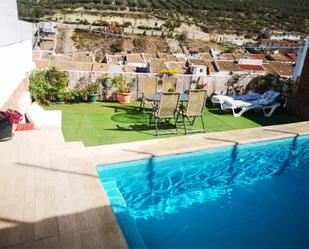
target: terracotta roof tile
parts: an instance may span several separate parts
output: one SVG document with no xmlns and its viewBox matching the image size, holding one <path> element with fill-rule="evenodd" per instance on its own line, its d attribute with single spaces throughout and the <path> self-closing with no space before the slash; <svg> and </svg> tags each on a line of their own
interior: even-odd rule
<svg viewBox="0 0 309 249">
<path fill-rule="evenodd" d="M 266 64 L 263 64 L 264 69 L 266 74 L 271 74 L 278 75 L 278 74 L 274 69 L 269 63 L 264 63 Z"/>
<path fill-rule="evenodd" d="M 290 53 L 286 54 L 286 55 L 292 62 L 296 62 L 297 59 L 297 55 L 293 54 L 288 54 Z"/>
<path fill-rule="evenodd" d="M 236 71 L 241 71 L 241 70 L 238 64 L 235 63 L 231 61 L 216 61 L 219 67 L 220 67 L 220 71 L 227 71 L 231 72 Z"/>
<path fill-rule="evenodd" d="M 242 64 L 238 66 L 241 68 L 239 69 L 246 71 L 264 71 L 264 70 L 263 66 L 259 65 L 252 65 Z"/>
<path fill-rule="evenodd" d="M 286 62 L 291 62 L 291 58 L 286 56 L 287 55 L 283 54 L 279 53 L 280 54 L 273 54 L 269 56 L 275 61 Z"/>
<path fill-rule="evenodd" d="M 273 68 L 278 74 L 279 75 L 283 77 L 289 77 L 293 75 L 294 67 L 294 66 L 289 63 L 279 62 L 270 62 L 270 64 Z"/>
</svg>

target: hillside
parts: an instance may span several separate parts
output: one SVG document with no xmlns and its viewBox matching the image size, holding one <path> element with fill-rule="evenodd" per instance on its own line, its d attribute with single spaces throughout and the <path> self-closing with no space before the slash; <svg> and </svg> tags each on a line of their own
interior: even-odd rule
<svg viewBox="0 0 309 249">
<path fill-rule="evenodd" d="M 18 0 L 20 17 L 41 17 L 45 15 L 49 15 L 58 11 L 64 12 L 83 7 L 83 11 L 97 10 L 99 13 L 103 11 L 116 12 L 115 14 L 120 11 L 127 12 L 126 11 L 143 13 L 170 20 L 178 20 L 199 25 L 205 32 L 218 31 L 231 31 L 237 33 L 257 34 L 263 28 L 270 28 L 307 33 L 309 29 L 309 0 L 230 0 Z"/>
</svg>

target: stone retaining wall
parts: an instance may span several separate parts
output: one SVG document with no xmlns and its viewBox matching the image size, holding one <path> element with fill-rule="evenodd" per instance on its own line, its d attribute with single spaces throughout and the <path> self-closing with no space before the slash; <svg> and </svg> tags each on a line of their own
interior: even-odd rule
<svg viewBox="0 0 309 249">
<path fill-rule="evenodd" d="M 226 94 L 227 90 L 226 82 L 233 77 L 230 75 L 225 75 L 221 76 L 201 76 L 199 83 L 208 83 L 207 90 L 209 95 L 214 93 L 219 94 Z M 141 95 L 142 89 L 141 78 L 148 77 L 157 77 L 157 74 L 147 74 L 139 73 L 141 74 L 131 73 L 121 73 L 128 81 L 132 81 L 134 78 L 136 83 L 133 89 L 132 100 L 138 99 Z M 74 86 L 78 85 L 79 79 L 85 76 L 89 77 L 90 74 L 93 83 L 104 75 L 104 73 L 93 72 L 69 71 L 70 83 L 69 89 L 74 87 Z M 192 80 L 196 80 L 200 77 L 189 75 L 176 75 L 178 81 L 176 90 L 179 92 L 183 92 L 189 89 L 190 83 Z M 116 94 L 116 90 L 109 81 L 106 87 L 102 89 L 102 93 L 100 95 L 101 100 L 111 101 L 117 99 Z M 246 87 L 253 78 L 252 76 L 246 76 L 240 80 L 239 84 Z M 158 77 L 159 81 L 158 90 L 161 90 L 160 78 Z M 108 74 L 112 77 L 119 75 L 120 74 Z"/>
</svg>

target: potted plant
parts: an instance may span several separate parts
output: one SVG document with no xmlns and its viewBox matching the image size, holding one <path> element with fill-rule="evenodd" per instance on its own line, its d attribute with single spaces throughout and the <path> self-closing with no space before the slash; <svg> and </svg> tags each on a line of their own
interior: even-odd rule
<svg viewBox="0 0 309 249">
<path fill-rule="evenodd" d="M 19 124 L 22 119 L 22 114 L 15 110 L 8 109 L 7 111 L 0 111 L 0 141 L 6 141 L 11 139 L 13 135 L 13 124 Z"/>
<path fill-rule="evenodd" d="M 87 99 L 89 103 L 96 103 L 99 90 L 100 86 L 98 83 L 89 83 L 91 84 L 87 85 L 86 89 L 87 95 Z"/>
<path fill-rule="evenodd" d="M 128 83 L 126 79 L 123 78 L 123 76 L 117 76 L 112 79 L 112 83 L 114 86 L 118 91 L 118 99 L 119 103 L 124 104 L 130 103 L 131 99 L 132 92 L 132 87 L 134 86 L 135 80 L 131 80 L 133 81 L 130 83 Z"/>
<path fill-rule="evenodd" d="M 197 89 L 205 89 L 206 88 L 208 84 L 206 83 L 197 83 L 196 88 Z"/>
<path fill-rule="evenodd" d="M 86 90 L 82 89 L 80 89 L 77 87 L 73 88 L 69 93 L 69 96 L 72 102 L 77 103 L 83 102 L 85 100 L 86 96 L 87 95 Z"/>
<path fill-rule="evenodd" d="M 57 94 L 56 92 L 56 97 L 57 103 L 63 104 L 64 103 L 65 103 L 66 94 L 64 90 L 60 90 Z"/>
</svg>

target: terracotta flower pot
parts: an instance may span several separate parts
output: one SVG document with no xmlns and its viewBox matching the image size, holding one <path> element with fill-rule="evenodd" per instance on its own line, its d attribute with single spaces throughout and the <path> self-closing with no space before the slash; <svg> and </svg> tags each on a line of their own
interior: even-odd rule
<svg viewBox="0 0 309 249">
<path fill-rule="evenodd" d="M 118 93 L 118 97 L 119 103 L 123 104 L 127 104 L 130 103 L 132 93 Z"/>
</svg>

